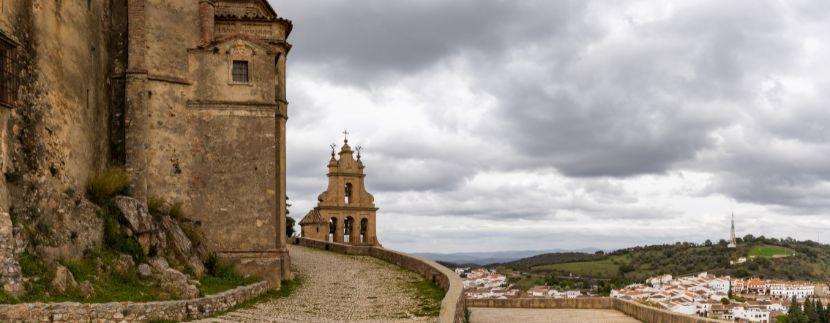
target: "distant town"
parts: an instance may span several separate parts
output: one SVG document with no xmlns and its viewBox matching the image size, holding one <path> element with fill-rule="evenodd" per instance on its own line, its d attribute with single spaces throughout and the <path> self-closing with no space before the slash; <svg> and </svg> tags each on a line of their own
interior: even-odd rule
<svg viewBox="0 0 830 323">
<path fill-rule="evenodd" d="M 801 303 L 808 299 L 823 304 L 828 304 L 828 288 L 827 284 L 811 282 L 826 280 L 767 279 L 745 274 L 736 277 L 728 275 L 714 275 L 706 271 L 695 274 L 676 277 L 669 274 L 655 275 L 639 280 L 635 279 L 612 285 L 599 286 L 603 279 L 588 280 L 572 273 L 564 277 L 549 276 L 543 280 L 531 280 L 534 284 L 524 283 L 534 275 L 501 266 L 493 266 L 478 268 L 472 266 L 454 269 L 462 277 L 466 299 L 479 299 L 547 298 L 552 299 L 561 299 L 587 297 L 609 297 L 628 300 L 677 313 L 716 319 L 743 322 L 776 322 L 778 317 L 788 314 L 793 301 Z M 731 267 L 749 268 L 771 259 L 782 260 L 800 256 L 790 248 L 772 247 L 764 244 L 758 245 L 756 239 L 748 237 L 741 239 L 736 238 L 733 215 L 729 240 L 722 243 L 724 250 L 736 250 L 743 241 L 752 241 L 756 246 L 742 246 L 751 250 L 748 255 L 727 260 Z M 577 280 L 593 283 L 583 284 L 555 284 L 559 282 Z M 587 258 L 578 264 L 591 265 L 594 258 Z M 571 266 L 561 268 L 589 268 Z"/>
<path fill-rule="evenodd" d="M 781 280 L 768 280 L 757 278 L 740 279 L 727 276 L 716 276 L 703 272 L 696 275 L 677 277 L 670 275 L 661 275 L 652 277 L 641 283 L 632 284 L 620 289 L 613 289 L 610 293 L 611 297 L 636 301 L 651 306 L 679 313 L 717 319 L 751 322 L 773 322 L 777 316 L 784 315 L 789 311 L 792 299 L 801 300 L 808 298 L 818 299 L 825 304 L 828 293 L 827 285 L 808 282 Z M 555 299 L 602 296 L 590 290 L 560 290 L 547 286 L 536 286 L 524 291 L 509 283 L 508 277 L 494 270 L 483 268 L 456 268 L 455 272 L 462 277 L 467 299 L 548 298 Z"/>
</svg>

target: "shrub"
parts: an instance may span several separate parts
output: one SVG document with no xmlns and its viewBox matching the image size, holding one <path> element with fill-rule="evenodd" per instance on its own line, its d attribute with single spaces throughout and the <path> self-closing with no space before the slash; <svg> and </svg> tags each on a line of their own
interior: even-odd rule
<svg viewBox="0 0 830 323">
<path fill-rule="evenodd" d="M 160 216 L 166 214 L 166 202 L 162 198 L 153 196 L 147 199 L 147 205 L 149 213 L 154 216 Z"/>
<path fill-rule="evenodd" d="M 122 194 L 126 194 L 129 186 L 129 177 L 125 170 L 121 168 L 108 168 L 95 176 L 90 180 L 87 186 L 87 193 L 90 200 L 100 205 L 101 205 L 116 195 Z"/>
<path fill-rule="evenodd" d="M 170 216 L 174 219 L 178 221 L 180 221 L 184 218 L 184 214 L 183 207 L 181 202 L 176 202 L 171 205 L 169 209 L 168 214 Z"/>
<path fill-rule="evenodd" d="M 217 255 L 214 253 L 210 253 L 204 263 L 205 269 L 208 275 L 216 276 L 218 272 L 219 267 L 219 263 Z"/>
</svg>

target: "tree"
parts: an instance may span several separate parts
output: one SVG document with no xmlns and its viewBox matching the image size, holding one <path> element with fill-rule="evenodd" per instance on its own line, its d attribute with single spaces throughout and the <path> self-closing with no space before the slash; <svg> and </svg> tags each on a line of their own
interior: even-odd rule
<svg viewBox="0 0 830 323">
<path fill-rule="evenodd" d="M 797 299 L 794 295 L 791 300 L 790 307 L 787 314 L 790 316 L 790 317 L 799 312 L 799 308 Z"/>
<path fill-rule="evenodd" d="M 286 201 L 286 208 L 285 212 L 286 216 L 286 236 L 289 237 L 293 236 L 295 232 L 294 227 L 296 222 L 293 218 L 289 216 L 290 212 L 289 207 L 291 207 L 291 204 L 289 202 L 289 197 L 287 196 L 285 197 Z"/>
<path fill-rule="evenodd" d="M 712 241 L 708 239 L 704 242 L 704 246 L 712 246 Z"/>
<path fill-rule="evenodd" d="M 729 282 L 728 292 L 727 296 L 729 299 L 733 299 L 733 295 L 731 279 Z"/>
<path fill-rule="evenodd" d="M 804 310 L 803 308 L 804 315 L 807 319 L 808 322 L 819 322 L 818 317 L 814 303 L 810 298 L 806 298 L 804 304 Z"/>
<path fill-rule="evenodd" d="M 289 237 L 293 236 L 295 232 L 294 225 L 295 227 L 295 221 L 292 217 L 288 216 L 286 216 L 286 236 Z"/>
</svg>

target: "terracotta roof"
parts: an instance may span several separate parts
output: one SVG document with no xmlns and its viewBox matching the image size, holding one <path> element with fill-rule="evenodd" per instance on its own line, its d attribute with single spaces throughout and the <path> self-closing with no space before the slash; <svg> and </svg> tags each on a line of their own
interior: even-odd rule
<svg viewBox="0 0 830 323">
<path fill-rule="evenodd" d="M 300 225 L 315 224 L 323 224 L 327 222 L 322 218 L 322 217 L 318 209 L 312 209 L 299 223 Z"/>
</svg>

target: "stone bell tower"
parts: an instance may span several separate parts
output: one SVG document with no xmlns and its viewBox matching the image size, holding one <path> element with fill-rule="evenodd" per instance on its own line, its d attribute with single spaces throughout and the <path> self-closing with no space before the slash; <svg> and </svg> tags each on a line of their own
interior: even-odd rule
<svg viewBox="0 0 830 323">
<path fill-rule="evenodd" d="M 364 183 L 365 175 L 359 146 L 355 155 L 346 138 L 342 147 L 336 158 L 334 143 L 332 147 L 331 158 L 328 164 L 328 189 L 318 196 L 318 205 L 307 214 L 300 222 L 302 229 L 302 236 L 311 239 L 358 245 L 379 245 L 376 234 L 376 208 L 374 204 L 374 197 L 366 191 Z"/>
</svg>

